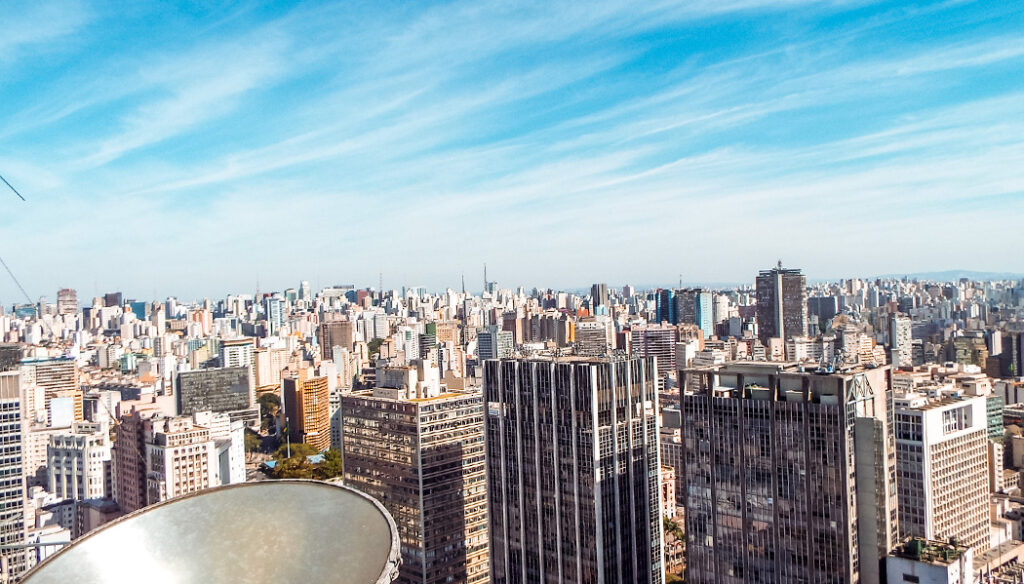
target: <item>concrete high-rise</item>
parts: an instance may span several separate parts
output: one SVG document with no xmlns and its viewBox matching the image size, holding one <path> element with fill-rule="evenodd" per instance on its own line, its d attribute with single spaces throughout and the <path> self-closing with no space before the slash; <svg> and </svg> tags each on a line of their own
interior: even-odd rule
<svg viewBox="0 0 1024 584">
<path fill-rule="evenodd" d="M 665 324 L 641 325 L 633 326 L 630 330 L 630 347 L 632 352 L 643 357 L 657 357 L 656 363 L 658 376 L 662 377 L 670 372 L 674 372 L 676 367 L 676 344 L 679 340 L 679 332 L 677 326 Z"/>
<path fill-rule="evenodd" d="M 608 584 L 619 582 L 654 584 L 663 582 L 663 537 L 660 510 L 660 459 L 658 446 L 656 373 L 653 358 L 625 357 L 584 358 L 574 357 L 497 360 L 485 362 L 484 378 L 491 555 L 491 581 L 495 584 L 547 582 Z"/>
<path fill-rule="evenodd" d="M 4 546 L 24 544 L 25 539 L 25 482 L 22 465 L 22 439 L 25 429 L 22 417 L 22 397 L 21 375 L 17 370 L 0 372 L 0 444 L 4 444 L 0 451 L 0 545 Z M 0 573 L 5 573 L 11 580 L 16 580 L 26 568 L 26 556 L 24 551 L 3 549 L 0 553 Z"/>
<path fill-rule="evenodd" d="M 57 313 L 60 315 L 73 315 L 78 313 L 79 308 L 77 294 L 75 289 L 65 288 L 58 290 L 57 296 Z"/>
<path fill-rule="evenodd" d="M 393 516 L 400 532 L 402 561 L 398 582 L 405 584 L 438 584 L 447 582 L 488 583 L 488 560 L 485 451 L 482 425 L 483 403 L 480 394 L 450 392 L 424 399 L 410 398 L 406 387 L 404 392 L 397 389 L 381 389 L 342 395 L 344 469 L 346 484 L 367 493 L 381 502 Z"/>
<path fill-rule="evenodd" d="M 980 554 L 990 547 L 989 487 L 988 480 L 988 433 L 986 399 L 982 396 L 958 398 L 953 397 L 929 398 L 921 394 L 910 393 L 896 398 L 895 420 L 901 537 L 914 536 L 930 539 L 944 539 L 955 538 Z"/>
<path fill-rule="evenodd" d="M 51 403 L 54 398 L 70 396 L 73 400 L 73 416 L 75 421 L 82 421 L 84 417 L 82 392 L 80 388 L 79 373 L 76 359 L 60 357 L 56 358 L 24 359 L 21 363 L 22 383 L 24 388 L 26 423 L 30 425 L 50 425 L 52 418 Z"/>
<path fill-rule="evenodd" d="M 769 338 L 780 338 L 784 341 L 795 336 L 806 336 L 808 332 L 808 316 L 806 278 L 799 269 L 782 269 L 781 262 L 777 268 L 760 272 L 756 279 L 757 319 L 758 335 L 763 344 L 767 344 Z"/>
<path fill-rule="evenodd" d="M 47 467 L 49 491 L 62 499 L 80 500 L 106 497 L 110 495 L 111 455 L 111 447 L 106 425 L 89 422 L 78 422 L 72 427 L 70 432 L 57 433 L 50 436 L 47 451 Z"/>
<path fill-rule="evenodd" d="M 290 441 L 310 444 L 319 452 L 330 448 L 329 380 L 325 377 L 314 377 L 310 369 L 301 369 L 296 377 L 283 378 L 283 400 Z"/>
<path fill-rule="evenodd" d="M 610 303 L 607 284 L 603 283 L 597 283 L 592 285 L 591 292 L 592 308 L 594 307 L 601 306 L 608 307 Z"/>
<path fill-rule="evenodd" d="M 913 367 L 912 334 L 912 322 L 910 318 L 904 315 L 893 314 L 890 320 L 889 332 L 890 348 L 890 362 L 894 368 Z"/>
<path fill-rule="evenodd" d="M 891 429 L 891 384 L 888 366 L 819 375 L 776 363 L 730 363 L 682 372 L 681 445 L 676 460 L 665 461 L 677 469 L 677 496 L 685 509 L 687 562 L 687 583 L 819 582 L 876 584 L 880 581 L 884 557 L 897 540 L 896 460 Z"/>
</svg>

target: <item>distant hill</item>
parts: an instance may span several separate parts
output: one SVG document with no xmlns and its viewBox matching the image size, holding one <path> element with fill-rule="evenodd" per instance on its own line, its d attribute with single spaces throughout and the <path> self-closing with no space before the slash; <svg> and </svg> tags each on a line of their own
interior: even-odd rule
<svg viewBox="0 0 1024 584">
<path fill-rule="evenodd" d="M 905 277 L 910 279 L 927 280 L 939 282 L 950 282 L 965 278 L 978 281 L 1009 280 L 1019 280 L 1024 278 L 1024 274 L 1020 273 L 1000 272 L 987 272 L 963 270 L 946 270 L 948 271 L 928 272 L 923 272 L 900 274 L 899 273 L 877 276 L 870 279 L 880 278 L 884 279 L 886 278 L 901 279 Z"/>
</svg>

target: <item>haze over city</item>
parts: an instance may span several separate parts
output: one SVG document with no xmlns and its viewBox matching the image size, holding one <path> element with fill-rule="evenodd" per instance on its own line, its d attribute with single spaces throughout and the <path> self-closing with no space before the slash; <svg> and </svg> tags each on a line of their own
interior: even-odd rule
<svg viewBox="0 0 1024 584">
<path fill-rule="evenodd" d="M 70 285 L 88 296 L 117 288 L 137 297 L 201 297 L 290 286 L 299 280 L 376 286 L 382 271 L 385 286 L 459 287 L 461 273 L 477 290 L 484 261 L 503 285 L 578 288 L 603 280 L 625 283 L 750 282 L 750 274 L 781 257 L 816 279 L 954 269 L 1024 273 L 1022 256 L 998 251 L 1018 232 L 1024 209 L 1024 17 L 1019 3 L 746 1 L 683 3 L 419 3 L 114 5 L 89 2 L 7 3 L 0 49 L 0 171 L 29 201 L 5 195 L 0 206 L 0 249 L 33 297 Z M 1 280 L 0 300 L 23 300 L 10 280 Z"/>
</svg>

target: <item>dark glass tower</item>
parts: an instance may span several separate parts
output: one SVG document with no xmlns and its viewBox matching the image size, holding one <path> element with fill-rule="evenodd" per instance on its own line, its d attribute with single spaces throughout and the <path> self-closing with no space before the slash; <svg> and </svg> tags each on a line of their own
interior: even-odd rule
<svg viewBox="0 0 1024 584">
<path fill-rule="evenodd" d="M 658 443 L 655 359 L 649 358 L 604 357 L 600 358 L 488 360 L 485 364 L 486 431 L 491 552 L 491 582 L 497 584 L 554 582 L 610 584 L 621 582 L 659 584 L 663 581 L 662 528 L 659 506 L 660 465 Z"/>
</svg>

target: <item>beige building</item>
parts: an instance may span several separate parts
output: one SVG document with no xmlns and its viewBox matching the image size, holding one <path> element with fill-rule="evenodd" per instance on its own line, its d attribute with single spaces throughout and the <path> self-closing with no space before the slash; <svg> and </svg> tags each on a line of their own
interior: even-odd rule
<svg viewBox="0 0 1024 584">
<path fill-rule="evenodd" d="M 905 537 L 913 536 L 933 540 L 955 538 L 980 553 L 990 548 L 988 440 L 986 400 L 982 397 L 959 397 L 949 396 L 930 398 L 920 393 L 909 393 L 895 398 L 895 433 L 897 448 L 898 491 L 901 535 Z"/>
<path fill-rule="evenodd" d="M 161 418 L 148 420 L 145 430 L 145 450 L 147 463 L 147 505 L 218 485 L 215 479 L 218 468 L 217 451 L 208 428 L 195 425 L 192 419 L 187 417 Z"/>
</svg>

